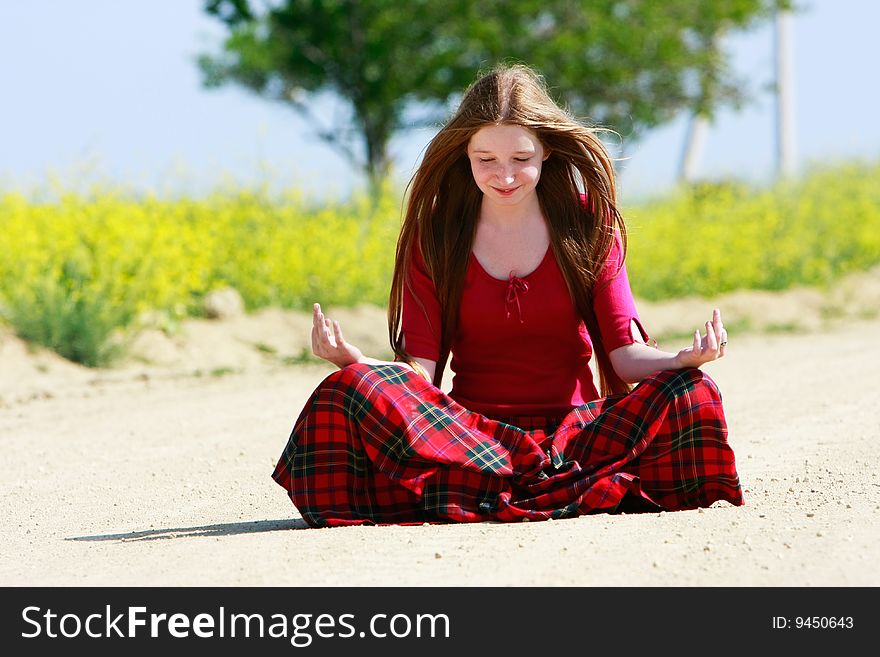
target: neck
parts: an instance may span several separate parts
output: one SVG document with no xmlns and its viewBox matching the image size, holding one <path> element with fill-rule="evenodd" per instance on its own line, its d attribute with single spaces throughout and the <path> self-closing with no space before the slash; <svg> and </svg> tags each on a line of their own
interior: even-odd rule
<svg viewBox="0 0 880 657">
<path fill-rule="evenodd" d="M 502 205 L 492 202 L 484 196 L 481 205 L 479 217 L 480 223 L 503 229 L 516 229 L 528 225 L 537 220 L 542 220 L 542 214 L 537 194 L 533 194 L 514 205 Z"/>
</svg>

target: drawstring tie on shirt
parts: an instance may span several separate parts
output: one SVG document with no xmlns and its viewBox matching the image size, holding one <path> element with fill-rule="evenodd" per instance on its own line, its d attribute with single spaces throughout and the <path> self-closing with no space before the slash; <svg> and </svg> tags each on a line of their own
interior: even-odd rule
<svg viewBox="0 0 880 657">
<path fill-rule="evenodd" d="M 519 293 L 524 293 L 528 291 L 528 283 L 522 279 L 515 276 L 512 270 L 509 275 L 506 297 L 506 303 L 507 319 L 511 318 L 511 305 L 515 303 L 520 323 L 523 323 L 523 319 L 519 297 Z"/>
</svg>

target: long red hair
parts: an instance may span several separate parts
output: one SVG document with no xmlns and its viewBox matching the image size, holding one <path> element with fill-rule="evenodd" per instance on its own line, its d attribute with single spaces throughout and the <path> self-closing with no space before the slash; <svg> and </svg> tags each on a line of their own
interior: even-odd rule
<svg viewBox="0 0 880 657">
<path fill-rule="evenodd" d="M 550 154 L 545 161 L 536 190 L 542 212 L 548 224 L 551 246 L 574 304 L 589 333 L 597 361 L 602 395 L 629 391 L 629 386 L 615 373 L 602 341 L 592 303 L 593 288 L 618 231 L 625 254 L 627 229 L 617 205 L 614 172 L 610 156 L 594 129 L 581 124 L 552 100 L 539 76 L 525 65 L 499 67 L 477 80 L 466 92 L 456 112 L 428 145 L 421 164 L 408 184 L 406 209 L 398 242 L 388 310 L 390 342 L 397 360 L 412 363 L 412 357 L 406 352 L 402 327 L 402 305 L 405 286 L 412 286 L 407 275 L 415 245 L 421 250 L 428 273 L 434 282 L 441 310 L 440 326 L 441 348 L 433 383 L 439 387 L 457 325 L 459 305 L 483 196 L 473 178 L 466 149 L 472 135 L 486 125 L 512 124 L 531 130 Z"/>
</svg>

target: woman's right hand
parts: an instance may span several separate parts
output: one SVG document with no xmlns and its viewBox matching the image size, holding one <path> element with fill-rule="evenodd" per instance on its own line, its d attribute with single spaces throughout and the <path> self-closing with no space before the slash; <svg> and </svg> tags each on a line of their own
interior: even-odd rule
<svg viewBox="0 0 880 657">
<path fill-rule="evenodd" d="M 341 368 L 359 362 L 363 359 L 363 353 L 356 347 L 348 343 L 344 340 L 339 322 L 335 320 L 332 321 L 324 316 L 319 303 L 315 303 L 313 307 L 313 324 L 311 334 L 311 341 L 313 354 L 336 365 Z"/>
</svg>

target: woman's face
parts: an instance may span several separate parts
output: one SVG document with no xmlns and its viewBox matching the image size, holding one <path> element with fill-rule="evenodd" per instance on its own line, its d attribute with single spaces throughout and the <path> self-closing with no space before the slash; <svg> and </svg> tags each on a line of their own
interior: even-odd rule
<svg viewBox="0 0 880 657">
<path fill-rule="evenodd" d="M 472 136 L 468 144 L 467 153 L 470 160 L 473 177 L 478 187 L 490 201 L 507 205 L 514 205 L 533 194 L 540 177 L 543 161 L 549 156 L 535 135 L 529 130 L 520 126 L 503 124 L 483 127 Z"/>
</svg>

